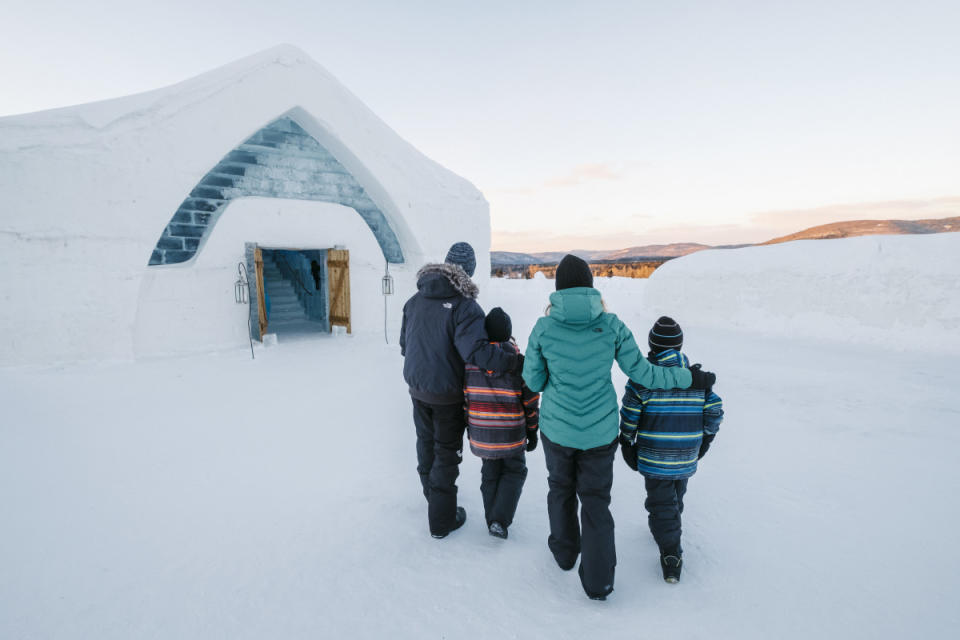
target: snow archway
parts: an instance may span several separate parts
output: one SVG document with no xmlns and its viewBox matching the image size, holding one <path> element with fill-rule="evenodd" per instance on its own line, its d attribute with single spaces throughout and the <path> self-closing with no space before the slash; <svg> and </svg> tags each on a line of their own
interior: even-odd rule
<svg viewBox="0 0 960 640">
<path fill-rule="evenodd" d="M 235 199 L 250 196 L 327 202 L 344 205 L 355 210 L 371 229 L 387 262 L 404 263 L 404 257 L 397 237 L 383 213 L 356 178 L 323 146 L 291 118 L 281 117 L 264 127 L 227 154 L 217 165 L 206 174 L 183 201 L 164 230 L 149 259 L 149 266 L 181 263 L 191 260 L 198 253 L 229 202 Z"/>
</svg>

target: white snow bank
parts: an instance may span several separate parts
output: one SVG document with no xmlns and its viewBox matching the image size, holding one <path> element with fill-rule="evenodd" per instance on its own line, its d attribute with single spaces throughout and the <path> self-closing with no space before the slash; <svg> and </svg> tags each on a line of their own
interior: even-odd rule
<svg viewBox="0 0 960 640">
<path fill-rule="evenodd" d="M 652 274 L 646 290 L 646 307 L 653 313 L 673 316 L 683 325 L 743 330 L 760 334 L 928 351 L 960 352 L 960 233 L 914 236 L 876 236 L 824 241 L 800 241 L 770 246 L 700 252 L 667 263 Z"/>
</svg>

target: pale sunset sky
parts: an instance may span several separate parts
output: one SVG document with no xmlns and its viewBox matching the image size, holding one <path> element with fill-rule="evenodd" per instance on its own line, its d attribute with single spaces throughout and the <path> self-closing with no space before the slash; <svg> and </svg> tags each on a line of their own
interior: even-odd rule
<svg viewBox="0 0 960 640">
<path fill-rule="evenodd" d="M 329 70 L 402 136 L 430 157 L 476 184 L 490 201 L 494 249 L 524 251 L 621 248 L 634 245 L 691 241 L 715 244 L 761 241 L 816 224 L 846 219 L 960 216 L 960 1 L 791 1 L 521 2 L 250 0 L 92 0 L 88 2 L 34 0 L 4 5 L 0 23 L 0 116 L 111 98 L 169 85 L 282 42 L 297 45 Z"/>
</svg>

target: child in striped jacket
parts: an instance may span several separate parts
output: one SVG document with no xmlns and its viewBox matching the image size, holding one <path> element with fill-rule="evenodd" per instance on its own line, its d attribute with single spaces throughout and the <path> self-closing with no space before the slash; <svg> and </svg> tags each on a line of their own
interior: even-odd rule
<svg viewBox="0 0 960 640">
<path fill-rule="evenodd" d="M 696 472 L 698 461 L 706 453 L 718 430 L 723 418 L 722 401 L 712 390 L 650 390 L 631 380 L 626 387 L 621 414 L 620 432 L 621 450 L 626 463 L 644 476 L 647 497 L 645 502 L 650 530 L 660 549 L 663 577 L 667 582 L 676 583 L 679 579 L 682 566 L 681 517 L 688 479 Z M 689 368 L 689 360 L 681 353 L 683 334 L 679 325 L 671 318 L 662 316 L 649 332 L 649 362 L 660 366 Z"/>
<path fill-rule="evenodd" d="M 525 452 L 535 450 L 538 440 L 539 394 L 531 392 L 517 373 L 488 371 L 467 363 L 465 375 L 465 397 L 468 435 L 471 451 L 482 459 L 481 488 L 488 530 L 491 535 L 505 539 L 513 519 L 527 474 Z M 488 338 L 509 353 L 520 353 L 511 335 L 512 327 L 510 317 L 498 306 L 487 315 L 485 323 Z"/>
</svg>

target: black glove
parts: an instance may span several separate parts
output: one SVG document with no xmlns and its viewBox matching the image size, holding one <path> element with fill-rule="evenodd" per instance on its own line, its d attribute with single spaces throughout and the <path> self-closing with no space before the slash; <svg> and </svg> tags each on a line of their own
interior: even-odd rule
<svg viewBox="0 0 960 640">
<path fill-rule="evenodd" d="M 534 451 L 537 447 L 538 443 L 538 429 L 528 429 L 526 433 L 527 435 L 526 451 L 530 452 Z"/>
<path fill-rule="evenodd" d="M 635 444 L 631 444 L 627 438 L 623 435 L 619 436 L 621 453 L 625 462 L 632 470 L 637 471 L 638 469 L 637 448 Z"/>
<path fill-rule="evenodd" d="M 704 434 L 702 440 L 698 455 L 698 460 L 702 459 L 709 449 L 713 440 L 714 440 L 716 434 Z"/>
<path fill-rule="evenodd" d="M 706 371 L 702 371 L 700 364 L 693 364 L 690 368 L 692 379 L 689 389 L 706 390 L 712 388 L 716 381 L 716 376 L 714 373 Z"/>
</svg>

